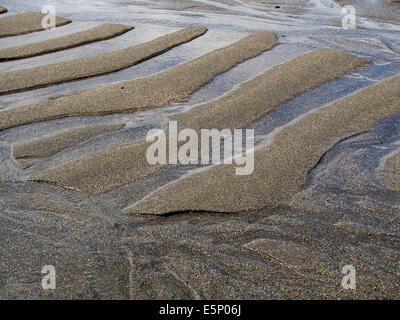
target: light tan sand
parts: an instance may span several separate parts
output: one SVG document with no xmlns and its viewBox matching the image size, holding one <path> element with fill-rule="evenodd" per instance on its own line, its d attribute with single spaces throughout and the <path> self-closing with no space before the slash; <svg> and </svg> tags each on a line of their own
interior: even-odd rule
<svg viewBox="0 0 400 320">
<path fill-rule="evenodd" d="M 0 6 L 0 14 L 8 12 L 8 10 L 4 7 Z"/>
<path fill-rule="evenodd" d="M 91 43 L 108 39 L 115 37 L 133 29 L 135 27 L 117 24 L 103 24 L 87 30 L 70 34 L 60 37 L 15 47 L 0 49 L 0 62 L 3 61 L 21 59 L 41 55 L 67 49 L 80 46 Z"/>
<path fill-rule="evenodd" d="M 180 129 L 189 128 L 196 130 L 203 128 L 243 128 L 264 116 L 283 103 L 294 98 L 298 95 L 327 82 L 341 77 L 345 74 L 368 63 L 368 61 L 349 54 L 328 49 L 319 49 L 295 58 L 273 68 L 241 85 L 231 92 L 217 100 L 197 107 L 190 111 L 171 118 L 177 121 Z M 145 157 L 148 144 L 143 140 L 138 142 L 90 155 L 54 169 L 40 173 L 31 179 L 35 180 L 48 181 L 60 185 L 74 188 L 90 194 L 96 194 L 134 181 L 160 169 L 159 166 L 149 165 Z"/>
<path fill-rule="evenodd" d="M 30 105 L 0 112 L 0 130 L 26 124 L 74 116 L 95 115 L 101 115 L 117 113 L 125 113 L 165 106 L 174 102 L 183 102 L 193 93 L 208 83 L 217 75 L 229 70 L 239 63 L 259 55 L 275 46 L 278 42 L 274 34 L 266 32 L 257 32 L 238 41 L 229 46 L 222 48 L 154 75 L 140 79 L 121 82 L 117 84 L 94 90 L 82 94 L 56 99 L 49 99 Z M 194 29 L 200 31 L 202 29 Z"/>
<path fill-rule="evenodd" d="M 153 214 L 164 214 L 170 212 L 195 211 L 230 212 L 238 212 L 267 207 L 287 205 L 292 195 L 305 186 L 308 173 L 319 161 L 323 155 L 342 139 L 367 130 L 380 121 L 400 112 L 399 100 L 400 94 L 400 75 L 371 86 L 308 114 L 285 126 L 274 135 L 268 146 L 255 152 L 255 169 L 252 175 L 246 176 L 235 176 L 235 165 L 225 165 L 217 166 L 205 171 L 185 177 L 158 190 L 139 202 L 125 209 L 124 213 Z"/>
<path fill-rule="evenodd" d="M 65 130 L 51 136 L 45 137 L 22 143 L 14 144 L 12 148 L 13 155 L 16 160 L 26 158 L 41 158 L 48 157 L 57 153 L 64 149 L 71 147 L 87 140 L 95 136 L 105 133 L 118 130 L 124 128 L 123 124 L 117 125 L 93 125 Z"/>
<path fill-rule="evenodd" d="M 4 94 L 33 89 L 70 81 L 101 75 L 114 72 L 131 67 L 153 57 L 161 54 L 177 46 L 190 41 L 204 34 L 208 30 L 205 28 L 189 27 L 167 35 L 158 38 L 149 42 L 130 47 L 104 54 L 78 59 L 27 69 L 14 71 L 6 73 L 2 73 L 0 79 L 0 94 Z"/>
<path fill-rule="evenodd" d="M 382 169 L 379 174 L 379 178 L 382 184 L 386 186 L 390 191 L 400 192 L 400 150 L 396 150 L 395 152 L 390 155 L 383 161 L 382 165 Z"/>
<path fill-rule="evenodd" d="M 28 12 L 30 13 L 16 14 L 18 15 L 7 16 L 3 18 L 0 18 L 0 38 L 20 35 L 44 30 L 42 26 L 42 21 L 46 14 L 34 12 Z M 65 19 L 60 17 L 56 17 L 56 25 L 57 27 L 65 25 L 71 23 L 71 20 Z"/>
</svg>

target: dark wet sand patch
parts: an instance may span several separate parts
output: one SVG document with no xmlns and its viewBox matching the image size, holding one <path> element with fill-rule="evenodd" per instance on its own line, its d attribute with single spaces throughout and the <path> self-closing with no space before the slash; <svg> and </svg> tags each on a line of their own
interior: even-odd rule
<svg viewBox="0 0 400 320">
<path fill-rule="evenodd" d="M 121 124 L 119 125 L 93 125 L 65 130 L 54 135 L 37 139 L 22 143 L 14 144 L 12 147 L 12 151 L 13 155 L 16 160 L 30 158 L 43 158 L 51 156 L 59 152 L 64 149 L 74 146 L 91 138 L 105 133 L 122 129 L 125 125 Z"/>
<path fill-rule="evenodd" d="M 217 129 L 230 128 L 244 128 L 266 115 L 282 104 L 309 90 L 323 84 L 341 77 L 354 70 L 369 63 L 369 61 L 344 52 L 327 49 L 317 49 L 311 52 L 292 59 L 284 63 L 271 68 L 262 74 L 242 84 L 232 91 L 216 100 L 196 107 L 189 111 L 169 118 L 178 122 L 179 129 L 190 128 L 198 131 L 203 128 Z M 32 177 L 32 180 L 46 181 L 67 187 L 73 188 L 89 194 L 97 194 L 132 182 L 154 172 L 159 171 L 162 166 L 148 164 L 146 157 L 146 151 L 149 145 L 143 140 L 137 142 L 89 155 L 61 166 L 38 174 Z"/>
<path fill-rule="evenodd" d="M 216 76 L 231 69 L 238 64 L 259 55 L 275 46 L 278 42 L 274 34 L 267 32 L 256 32 L 226 47 L 221 48 L 195 59 L 181 64 L 151 76 L 139 79 L 121 82 L 117 84 L 75 95 L 56 99 L 49 99 L 30 105 L 0 112 L 0 131 L 25 124 L 76 116 L 90 116 L 132 112 L 166 106 L 171 103 L 186 101 L 190 95 L 209 83 Z M 191 30 L 195 32 L 205 31 L 205 29 L 196 28 Z M 104 63 L 109 64 L 109 60 Z"/>
<path fill-rule="evenodd" d="M 0 6 L 0 14 L 8 12 L 8 10 L 4 7 Z"/>
<path fill-rule="evenodd" d="M 42 21 L 46 14 L 34 12 L 28 12 L 30 13 L 16 14 L 18 15 L 7 16 L 3 18 L 0 18 L 0 38 L 7 37 L 16 36 L 36 32 L 44 30 L 42 26 Z M 60 17 L 56 17 L 56 27 L 62 26 L 71 23 L 71 20 L 65 19 Z"/>
<path fill-rule="evenodd" d="M 124 213 L 151 214 L 163 214 L 171 212 L 194 211 L 229 212 L 237 212 L 266 207 L 275 207 L 289 204 L 291 197 L 306 185 L 308 172 L 316 166 L 323 155 L 342 139 L 367 130 L 380 121 L 400 112 L 399 100 L 400 94 L 400 75 L 399 75 L 362 90 L 303 116 L 298 118 L 274 133 L 268 145 L 255 152 L 255 169 L 252 175 L 244 176 L 236 176 L 234 165 L 220 165 L 205 171 L 187 176 L 156 191 L 140 201 L 125 209 Z"/>
<path fill-rule="evenodd" d="M 379 177 L 382 184 L 391 191 L 400 192 L 400 150 L 397 150 L 386 158 L 383 162 L 382 170 L 379 174 Z"/>
<path fill-rule="evenodd" d="M 0 94 L 5 94 L 28 90 L 52 85 L 60 83 L 82 79 L 114 72 L 128 68 L 161 54 L 175 47 L 188 42 L 204 34 L 208 30 L 205 28 L 189 27 L 145 43 L 104 54 L 52 64 L 38 67 L 14 71 L 6 73 L 2 73 L 0 79 Z"/>
<path fill-rule="evenodd" d="M 87 30 L 70 34 L 60 37 L 15 47 L 0 49 L 0 61 L 6 61 L 26 58 L 45 54 L 80 46 L 94 42 L 105 40 L 115 37 L 133 29 L 135 27 L 117 24 L 103 24 Z"/>
</svg>

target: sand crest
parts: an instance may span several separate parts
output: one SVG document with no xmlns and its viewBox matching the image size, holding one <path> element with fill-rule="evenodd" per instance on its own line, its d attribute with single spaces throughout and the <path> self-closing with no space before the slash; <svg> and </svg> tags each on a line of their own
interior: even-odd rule
<svg viewBox="0 0 400 320">
<path fill-rule="evenodd" d="M 203 128 L 243 128 L 259 119 L 270 112 L 283 103 L 294 98 L 298 95 L 325 83 L 341 77 L 359 67 L 366 65 L 369 61 L 343 52 L 327 49 L 317 49 L 269 69 L 262 74 L 242 84 L 229 93 L 214 101 L 196 107 L 190 111 L 170 118 L 176 120 L 180 129 L 189 128 L 196 130 Z M 146 159 L 146 151 L 149 145 L 144 141 L 139 141 L 134 143 L 95 153 L 53 169 L 38 174 L 32 177 L 32 180 L 46 181 L 60 185 L 74 188 L 89 194 L 100 193 L 131 182 L 159 170 L 161 166 L 149 165 Z"/>
<path fill-rule="evenodd" d="M 133 29 L 135 27 L 117 24 L 103 24 L 87 30 L 70 34 L 60 37 L 15 47 L 0 49 L 0 62 L 3 61 L 21 59 L 41 55 L 67 49 L 80 46 L 91 43 L 108 39 L 115 37 Z"/>
<path fill-rule="evenodd" d="M 267 32 L 256 32 L 228 46 L 213 51 L 196 59 L 181 64 L 151 76 L 139 79 L 126 81 L 83 93 L 57 99 L 49 99 L 30 105 L 0 112 L 0 131 L 21 125 L 67 117 L 90 115 L 101 115 L 117 113 L 125 113 L 165 106 L 174 102 L 183 102 L 193 93 L 208 83 L 217 75 L 229 70 L 241 62 L 259 55 L 275 46 L 278 42 L 274 34 Z M 194 32 L 205 32 L 206 29 L 194 28 Z M 106 65 L 111 63 L 107 60 Z"/>
<path fill-rule="evenodd" d="M 164 214 L 170 212 L 195 211 L 230 212 L 238 212 L 265 207 L 287 205 L 294 194 L 306 185 L 308 172 L 317 165 L 321 157 L 336 144 L 343 139 L 367 130 L 380 121 L 396 114 L 400 111 L 399 101 L 400 93 L 400 75 L 361 90 L 353 94 L 307 114 L 286 125 L 271 138 L 269 145 L 255 152 L 255 169 L 252 175 L 244 176 L 236 176 L 234 165 L 226 165 L 216 166 L 208 170 L 185 177 L 162 188 L 124 210 L 125 213 L 153 214 Z"/>
<path fill-rule="evenodd" d="M 16 36 L 24 34 L 31 33 L 44 30 L 42 26 L 42 21 L 46 14 L 35 12 L 29 12 L 15 15 L 7 16 L 3 18 L 0 18 L 0 38 L 7 37 Z M 57 27 L 65 25 L 71 23 L 71 20 L 65 19 L 60 17 L 56 17 L 56 25 Z"/>
<path fill-rule="evenodd" d="M 4 94 L 33 89 L 70 81 L 106 74 L 128 68 L 161 54 L 177 46 L 190 41 L 204 34 L 208 30 L 205 28 L 189 27 L 145 43 L 104 54 L 78 59 L 42 66 L 21 70 L 1 74 L 0 83 L 0 94 Z"/>
<path fill-rule="evenodd" d="M 122 124 L 119 125 L 93 125 L 65 130 L 64 130 L 54 135 L 49 136 L 22 143 L 14 144 L 12 148 L 13 155 L 16 160 L 30 158 L 42 158 L 51 156 L 64 149 L 68 148 L 85 141 L 95 136 L 105 133 L 118 130 L 125 126 Z"/>
</svg>

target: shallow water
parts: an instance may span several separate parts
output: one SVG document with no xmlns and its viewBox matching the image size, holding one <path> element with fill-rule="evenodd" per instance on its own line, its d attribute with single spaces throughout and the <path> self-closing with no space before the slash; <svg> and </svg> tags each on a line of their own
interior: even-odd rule
<svg viewBox="0 0 400 320">
<path fill-rule="evenodd" d="M 152 111 L 110 116 L 69 118 L 22 126 L 0 132 L 0 255 L 0 297 L 31 297 L 210 298 L 349 297 L 340 287 L 341 265 L 354 263 L 360 272 L 360 284 L 355 296 L 367 298 L 399 297 L 397 259 L 400 253 L 399 239 L 400 195 L 387 191 L 377 178 L 379 162 L 399 146 L 398 116 L 382 122 L 371 131 L 343 141 L 330 150 L 310 174 L 308 184 L 293 202 L 293 207 L 234 215 L 189 214 L 164 218 L 132 217 L 121 214 L 121 209 L 140 199 L 150 192 L 180 177 L 195 168 L 182 167 L 165 170 L 136 183 L 90 198 L 76 191 L 27 181 L 29 176 L 39 171 L 57 166 L 87 154 L 142 138 L 149 129 L 163 126 L 167 115 L 213 100 L 270 67 L 318 47 L 328 47 L 345 51 L 371 59 L 373 64 L 336 81 L 326 84 L 283 105 L 254 125 L 259 143 L 263 143 L 266 135 L 305 113 L 400 72 L 400 25 L 380 21 L 399 22 L 400 8 L 386 5 L 379 1 L 346 1 L 356 7 L 361 16 L 357 20 L 359 29 L 347 30 L 340 28 L 342 17 L 341 8 L 336 2 L 327 0 L 267 1 L 153 1 L 103 0 L 73 1 L 53 0 L 58 15 L 71 19 L 74 23 L 56 29 L 17 37 L 0 39 L 0 47 L 7 47 L 50 38 L 82 30 L 105 22 L 135 25 L 134 30 L 116 38 L 48 55 L 0 64 L 0 73 L 108 52 L 150 40 L 188 25 L 206 26 L 209 30 L 206 35 L 134 67 L 107 75 L 16 94 L 0 96 L 0 110 L 13 108 L 58 95 L 69 95 L 116 82 L 150 75 L 234 42 L 250 32 L 262 30 L 276 32 L 281 45 L 218 76 L 209 84 L 191 96 L 188 102 Z M 100 123 L 126 123 L 126 130 L 96 137 L 39 162 L 23 171 L 12 158 L 10 145 L 80 125 Z M 244 244 L 263 238 L 272 239 L 310 246 L 318 253 L 323 267 L 295 270 L 288 264 L 279 265 L 264 256 L 244 248 Z M 55 263 L 61 276 L 59 288 L 53 295 L 42 291 L 39 284 L 41 266 Z M 38 11 L 49 1 L 11 0 L 1 2 L 11 13 Z M 309 281 L 310 287 L 300 285 L 301 281 Z M 314 209 L 305 214 L 304 207 Z"/>
</svg>

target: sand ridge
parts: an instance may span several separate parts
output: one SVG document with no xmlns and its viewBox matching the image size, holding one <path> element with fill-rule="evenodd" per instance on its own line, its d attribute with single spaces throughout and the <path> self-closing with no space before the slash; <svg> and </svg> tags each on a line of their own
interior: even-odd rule
<svg viewBox="0 0 400 320">
<path fill-rule="evenodd" d="M 327 49 L 318 49 L 297 57 L 269 69 L 260 75 L 239 86 L 217 100 L 198 106 L 187 112 L 169 118 L 178 122 L 178 129 L 190 128 L 198 131 L 203 128 L 215 129 L 234 128 L 244 128 L 270 112 L 285 102 L 290 100 L 298 95 L 325 83 L 341 77 L 350 72 L 369 63 L 369 61 L 344 52 Z M 35 180 L 46 181 L 73 188 L 89 194 L 100 193 L 131 182 L 159 170 L 162 166 L 148 164 L 145 156 L 149 144 L 143 140 L 89 155 L 53 169 L 39 173 L 30 179 Z"/>
<path fill-rule="evenodd" d="M 64 130 L 54 135 L 44 137 L 21 143 L 14 144 L 12 147 L 12 151 L 13 155 L 16 160 L 23 158 L 41 158 L 48 157 L 57 153 L 64 149 L 68 148 L 85 141 L 91 138 L 105 133 L 122 129 L 125 126 L 122 124 L 110 125 L 92 125 Z"/>
<path fill-rule="evenodd" d="M 400 112 L 400 107 L 398 103 L 400 96 L 400 75 L 393 77 L 361 90 L 353 94 L 307 114 L 286 125 L 273 135 L 269 145 L 255 152 L 255 169 L 253 174 L 248 176 L 236 176 L 233 164 L 216 166 L 208 170 L 188 176 L 169 184 L 129 207 L 124 209 L 123 213 L 142 214 L 153 214 L 157 215 L 173 212 L 200 211 L 223 212 L 239 212 L 268 207 L 275 207 L 288 205 L 292 196 L 306 185 L 308 172 L 317 164 L 323 155 L 342 139 L 367 130 L 380 121 Z"/>
<path fill-rule="evenodd" d="M 34 104 L 0 112 L 0 130 L 2 130 L 26 124 L 68 117 L 103 115 L 117 113 L 127 113 L 136 111 L 162 107 L 174 102 L 183 102 L 192 94 L 211 81 L 215 76 L 229 70 L 238 64 L 246 60 L 257 56 L 278 44 L 276 36 L 268 32 L 256 32 L 228 46 L 216 50 L 192 60 L 147 77 L 133 80 L 129 80 L 84 93 L 56 99 L 48 99 Z M 196 27 L 195 31 L 206 31 Z"/>
<path fill-rule="evenodd" d="M 117 24 L 103 24 L 86 30 L 47 40 L 14 47 L 0 49 L 0 61 L 6 61 L 26 58 L 45 54 L 80 46 L 94 42 L 105 40 L 112 38 L 134 29 L 134 27 Z"/>
<path fill-rule="evenodd" d="M 42 21 L 46 14 L 35 12 L 28 12 L 30 13 L 25 13 L 3 17 L 4 18 L 0 18 L 0 38 L 7 37 L 16 36 L 36 32 L 44 30 L 42 26 Z M 62 18 L 57 16 L 56 19 L 56 27 L 62 26 L 71 23 L 71 20 Z"/>
<path fill-rule="evenodd" d="M 165 35 L 151 41 L 119 50 L 103 54 L 51 64 L 27 69 L 19 70 L 1 74 L 0 83 L 0 94 L 4 94 L 28 90 L 56 84 L 106 74 L 128 68 L 161 54 L 177 46 L 190 41 L 204 34 L 208 30 L 205 28 L 190 27 Z"/>
</svg>

